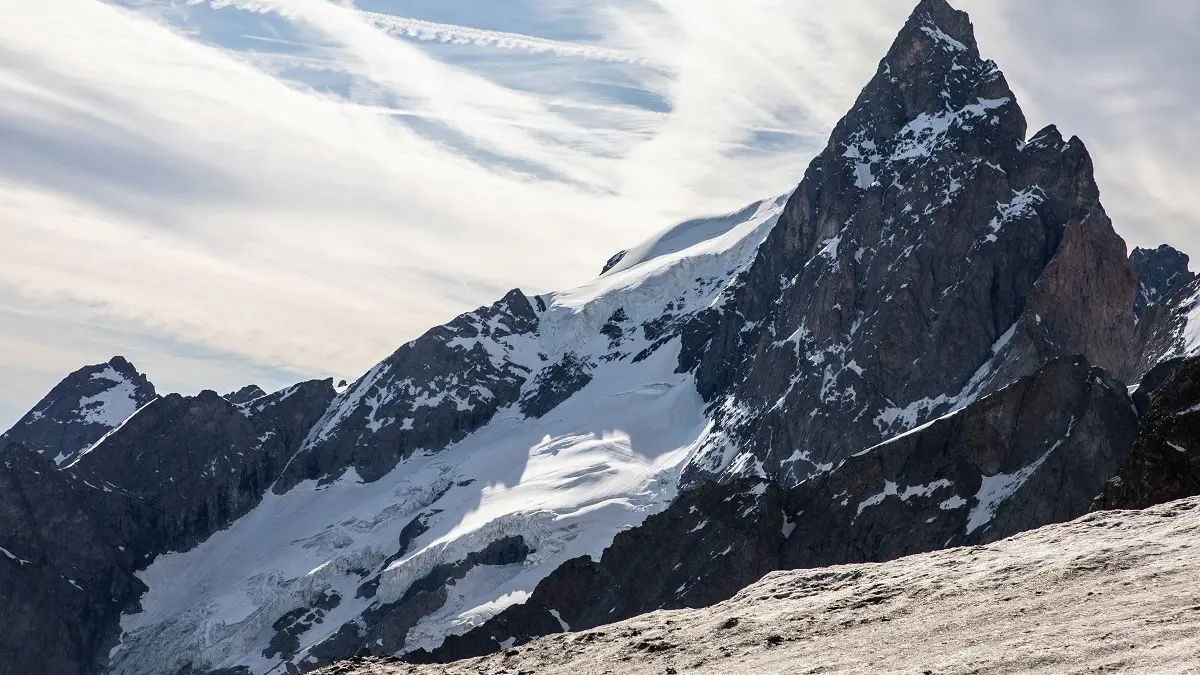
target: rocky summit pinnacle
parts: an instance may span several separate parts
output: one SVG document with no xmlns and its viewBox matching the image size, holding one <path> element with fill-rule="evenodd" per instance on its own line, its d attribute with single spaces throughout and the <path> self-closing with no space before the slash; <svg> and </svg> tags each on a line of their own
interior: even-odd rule
<svg viewBox="0 0 1200 675">
<path fill-rule="evenodd" d="M 757 474 L 794 484 L 862 449 L 974 401 L 1056 358 L 1081 354 L 1093 363 L 1125 377 L 1134 329 L 1135 280 L 1123 244 L 1101 206 L 1090 156 L 1079 139 L 1065 140 L 1054 126 L 1027 138 L 1025 117 L 999 68 L 979 55 L 968 18 L 941 1 L 919 5 L 849 113 L 838 123 L 825 150 L 812 163 L 751 268 L 727 294 L 726 302 L 696 318 L 686 331 L 682 367 L 696 370 L 699 390 L 714 405 L 717 431 L 687 470 L 692 480 Z"/>
<path fill-rule="evenodd" d="M 1190 257 L 1166 244 L 1154 249 L 1137 248 L 1131 253 L 1130 260 L 1136 272 L 1139 284 L 1139 289 L 1136 308 L 1139 315 L 1148 308 L 1169 300 L 1178 290 L 1193 280 L 1195 276 L 1189 269 Z"/>
</svg>

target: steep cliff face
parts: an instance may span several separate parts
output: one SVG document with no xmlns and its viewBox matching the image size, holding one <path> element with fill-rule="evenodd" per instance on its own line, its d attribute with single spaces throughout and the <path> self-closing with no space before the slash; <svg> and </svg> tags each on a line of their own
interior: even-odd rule
<svg viewBox="0 0 1200 675">
<path fill-rule="evenodd" d="M 156 396 L 154 385 L 123 357 L 117 356 L 108 362 L 83 368 L 67 376 L 10 430 L 0 437 L 0 449 L 15 442 L 60 464 L 69 463 Z"/>
<path fill-rule="evenodd" d="M 833 471 L 817 476 L 795 490 L 789 507 L 796 525 L 782 552 L 783 568 L 806 568 L 857 562 L 877 562 L 946 547 L 988 543 L 1051 523 L 1065 522 L 1088 513 L 1094 498 L 1131 454 L 1138 429 L 1138 416 L 1122 382 L 1077 358 L 1058 360 L 969 407 L 851 457 Z"/>
<path fill-rule="evenodd" d="M 1189 256 L 1165 244 L 1155 249 L 1136 248 L 1130 255 L 1130 261 L 1137 277 L 1139 290 L 1135 308 L 1139 316 L 1147 309 L 1170 300 L 1180 288 L 1195 280 L 1196 276 L 1189 269 L 1190 260 Z"/>
<path fill-rule="evenodd" d="M 939 0 L 921 2 L 849 114 L 838 124 L 825 151 L 814 160 L 756 260 L 722 304 L 692 323 L 681 367 L 696 369 L 699 389 L 713 404 L 720 433 L 691 467 L 690 479 L 756 473 L 794 485 L 815 470 L 979 398 L 1057 357 L 1078 354 L 1116 374 L 1124 374 L 1133 337 L 1136 282 L 1124 247 L 1100 204 L 1091 159 L 1079 139 L 1064 140 L 1053 126 L 1027 140 L 1025 118 L 997 65 L 980 57 L 968 17 Z"/>
<path fill-rule="evenodd" d="M 1200 358 L 1193 357 L 1175 365 L 1170 376 L 1150 397 L 1148 407 L 1142 418 L 1136 445 L 1132 452 L 1095 502 L 1095 509 L 1141 509 L 1179 499 L 1200 495 Z"/>
<path fill-rule="evenodd" d="M 1138 324 L 1136 347 L 1131 351 L 1130 357 L 1135 380 L 1140 380 L 1142 376 L 1154 373 L 1161 378 L 1165 369 L 1173 362 L 1200 353 L 1200 279 L 1193 279 L 1177 288 L 1171 296 L 1154 305 L 1149 306 L 1143 311 Z"/>
<path fill-rule="evenodd" d="M 107 651 L 119 637 L 118 619 L 123 611 L 131 610 L 146 587 L 133 573 L 142 558 L 137 551 L 124 545 L 133 536 L 136 502 L 103 486 L 90 485 L 69 472 L 60 471 L 52 459 L 16 444 L 8 446 L 0 460 L 0 603 L 7 619 L 0 645 L 0 662 L 5 672 L 56 675 L 79 675 L 102 672 Z"/>
</svg>

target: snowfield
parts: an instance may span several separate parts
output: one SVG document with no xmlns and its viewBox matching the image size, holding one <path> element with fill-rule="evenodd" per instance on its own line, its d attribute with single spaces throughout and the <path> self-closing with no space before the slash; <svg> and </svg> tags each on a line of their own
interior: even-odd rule
<svg viewBox="0 0 1200 675">
<path fill-rule="evenodd" d="M 137 410 L 136 393 L 137 385 L 115 370 L 112 366 L 108 366 L 104 371 L 91 375 L 92 380 L 103 380 L 113 383 L 111 387 L 94 396 L 80 398 L 80 417 L 83 422 L 102 424 L 113 428 L 129 418 Z"/>
<path fill-rule="evenodd" d="M 708 609 L 655 613 L 588 632 L 547 637 L 510 652 L 444 666 L 412 666 L 372 660 L 340 664 L 318 672 L 324 675 L 455 675 L 528 672 L 543 675 L 687 673 L 733 675 L 888 673 L 954 675 L 1011 673 L 1057 675 L 1072 673 L 1118 672 L 1200 674 L 1200 499 L 1195 498 L 1142 511 L 1095 513 L 1069 524 L 1046 527 L 988 546 L 947 550 L 880 564 L 773 573 L 729 601 Z"/>
<path fill-rule="evenodd" d="M 1200 291 L 1189 301 L 1191 304 L 1191 308 L 1187 315 L 1187 321 L 1183 337 L 1184 345 L 1183 352 L 1190 356 L 1200 353 Z"/>
<path fill-rule="evenodd" d="M 255 510 L 191 551 L 162 556 L 140 575 L 150 589 L 142 598 L 142 612 L 123 616 L 121 644 L 111 651 L 111 673 L 176 672 L 189 665 L 201 671 L 247 665 L 253 673 L 281 672 L 281 659 L 264 657 L 279 617 L 336 593 L 341 602 L 301 636 L 298 660 L 373 604 L 394 602 L 437 565 L 457 562 L 503 538 L 519 536 L 533 552 L 520 564 L 475 567 L 451 587 L 448 602 L 410 631 L 405 650 L 437 647 L 446 635 L 466 632 L 514 603 L 523 602 L 538 582 L 567 560 L 587 554 L 597 559 L 617 533 L 664 509 L 676 495 L 679 474 L 711 428 L 691 374 L 677 374 L 679 340 L 661 346 L 642 360 L 604 359 L 610 340 L 600 331 L 616 310 L 623 310 L 634 326 L 663 316 L 697 311 L 714 303 L 733 276 L 747 265 L 778 218 L 786 197 L 755 204 L 733 216 L 685 223 L 627 255 L 628 263 L 581 288 L 538 298 L 547 305 L 535 336 L 518 336 L 503 356 L 539 368 L 539 353 L 554 363 L 567 351 L 584 355 L 597 364 L 585 389 L 540 419 L 528 419 L 515 406 L 501 410 L 489 424 L 447 449 L 413 455 L 380 480 L 365 484 L 353 470 L 329 485 L 308 481 L 282 495 L 270 493 Z M 395 554 L 406 527 L 420 515 L 427 529 L 382 574 L 375 598 L 356 597 L 363 570 L 375 569 Z M 352 389 L 334 402 L 318 435 L 354 410 Z M 634 355 L 653 345 L 640 333 L 627 351 Z M 383 422 L 372 418 L 367 428 L 376 432 Z"/>
</svg>

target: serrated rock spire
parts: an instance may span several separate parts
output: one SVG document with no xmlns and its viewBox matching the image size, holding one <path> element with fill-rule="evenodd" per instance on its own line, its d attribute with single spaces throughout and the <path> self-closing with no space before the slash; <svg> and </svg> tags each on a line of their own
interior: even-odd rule
<svg viewBox="0 0 1200 675">
<path fill-rule="evenodd" d="M 1027 122 L 997 64 L 981 58 L 969 17 L 941 0 L 925 0 L 918 5 L 850 111 L 836 127 L 824 152 L 813 161 L 742 285 L 714 315 L 696 324 L 696 342 L 707 340 L 706 354 L 684 353 L 683 367 L 697 367 L 699 389 L 719 409 L 721 433 L 693 465 L 695 480 L 717 473 L 731 478 L 749 466 L 787 484 L 993 391 L 1058 356 L 1082 355 L 1121 377 L 1133 325 L 1133 282 L 1123 245 L 1100 205 L 1091 159 L 1079 139 L 1064 140 L 1053 127 L 1026 143 Z M 1049 268 L 1054 278 L 1038 283 Z"/>
</svg>

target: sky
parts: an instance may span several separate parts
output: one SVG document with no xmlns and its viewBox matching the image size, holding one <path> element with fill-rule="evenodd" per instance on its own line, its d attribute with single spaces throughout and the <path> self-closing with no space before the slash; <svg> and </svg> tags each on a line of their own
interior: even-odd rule
<svg viewBox="0 0 1200 675">
<path fill-rule="evenodd" d="M 726 212 L 791 189 L 874 70 L 916 0 L 0 0 L 0 363 L 0 428 L 7 428 L 68 372 L 122 353 L 166 392 L 229 391 L 254 381 L 268 390 L 314 377 L 355 378 L 406 341 L 517 286 L 532 294 L 579 285 L 597 274 L 606 259 L 682 219 Z M 1093 154 L 1106 207 L 1130 247 L 1166 243 L 1200 255 L 1200 79 L 1192 67 L 1200 61 L 1200 5 L 1192 0 L 950 0 L 972 14 L 982 51 L 1003 68 L 1034 130 L 1052 122 L 1084 140 Z"/>
</svg>

